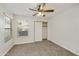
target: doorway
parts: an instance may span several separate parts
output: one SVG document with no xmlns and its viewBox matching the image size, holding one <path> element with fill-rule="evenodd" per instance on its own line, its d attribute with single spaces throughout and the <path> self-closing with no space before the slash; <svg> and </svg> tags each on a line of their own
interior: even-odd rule
<svg viewBox="0 0 79 59">
<path fill-rule="evenodd" d="M 47 40 L 47 35 L 48 29 L 47 31 L 48 26 L 46 25 L 49 23 L 45 22 L 42 22 L 42 40 Z"/>
<path fill-rule="evenodd" d="M 47 28 L 48 28 L 47 24 L 49 24 L 47 22 L 37 21 L 35 21 L 34 24 L 34 41 L 38 41 L 47 40 L 48 35 L 47 31 L 48 32 Z"/>
</svg>

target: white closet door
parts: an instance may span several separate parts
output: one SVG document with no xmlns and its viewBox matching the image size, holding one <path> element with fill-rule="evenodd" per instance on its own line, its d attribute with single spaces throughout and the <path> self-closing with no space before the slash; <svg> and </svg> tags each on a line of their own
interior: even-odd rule
<svg viewBox="0 0 79 59">
<path fill-rule="evenodd" d="M 41 41 L 42 39 L 42 22 L 35 22 L 35 41 Z"/>
</svg>

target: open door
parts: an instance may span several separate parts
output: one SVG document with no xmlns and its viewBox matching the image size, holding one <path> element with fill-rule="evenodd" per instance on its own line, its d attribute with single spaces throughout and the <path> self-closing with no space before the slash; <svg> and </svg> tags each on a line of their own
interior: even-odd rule
<svg viewBox="0 0 79 59">
<path fill-rule="evenodd" d="M 47 40 L 47 35 L 48 29 L 47 31 L 48 26 L 47 28 L 47 22 L 42 22 L 42 38 L 43 40 Z"/>
</svg>

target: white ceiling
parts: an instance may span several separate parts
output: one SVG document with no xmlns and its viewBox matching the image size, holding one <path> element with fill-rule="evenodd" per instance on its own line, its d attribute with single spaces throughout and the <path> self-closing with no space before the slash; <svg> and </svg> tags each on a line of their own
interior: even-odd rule
<svg viewBox="0 0 79 59">
<path fill-rule="evenodd" d="M 9 10 L 13 13 L 17 15 L 24 15 L 31 14 L 31 11 L 27 8 L 32 8 L 37 4 L 33 4 L 25 3 L 27 4 L 23 3 L 8 3 L 4 4 L 7 8 Z"/>
<path fill-rule="evenodd" d="M 3 5 L 14 14 L 19 15 L 27 15 L 31 16 L 35 13 L 32 11 L 28 9 L 30 8 L 34 8 L 38 5 L 35 3 L 4 3 Z M 74 4 L 73 4 L 69 3 L 71 4 L 65 3 L 47 3 L 46 8 L 47 9 L 54 9 L 56 13 L 57 12 L 62 11 L 64 9 L 71 6 L 76 5 Z M 50 16 L 50 14 L 53 15 L 53 13 L 47 13 L 45 14 Z"/>
</svg>

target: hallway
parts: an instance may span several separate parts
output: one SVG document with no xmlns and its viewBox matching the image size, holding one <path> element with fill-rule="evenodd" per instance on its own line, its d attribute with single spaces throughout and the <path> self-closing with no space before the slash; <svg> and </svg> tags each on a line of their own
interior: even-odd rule
<svg viewBox="0 0 79 59">
<path fill-rule="evenodd" d="M 51 42 L 47 40 L 43 40 L 45 41 L 34 42 L 36 43 L 30 43 L 18 45 L 16 45 L 5 55 L 8 56 L 75 56 L 75 54 L 74 54 L 59 46 L 54 43 Z"/>
</svg>

